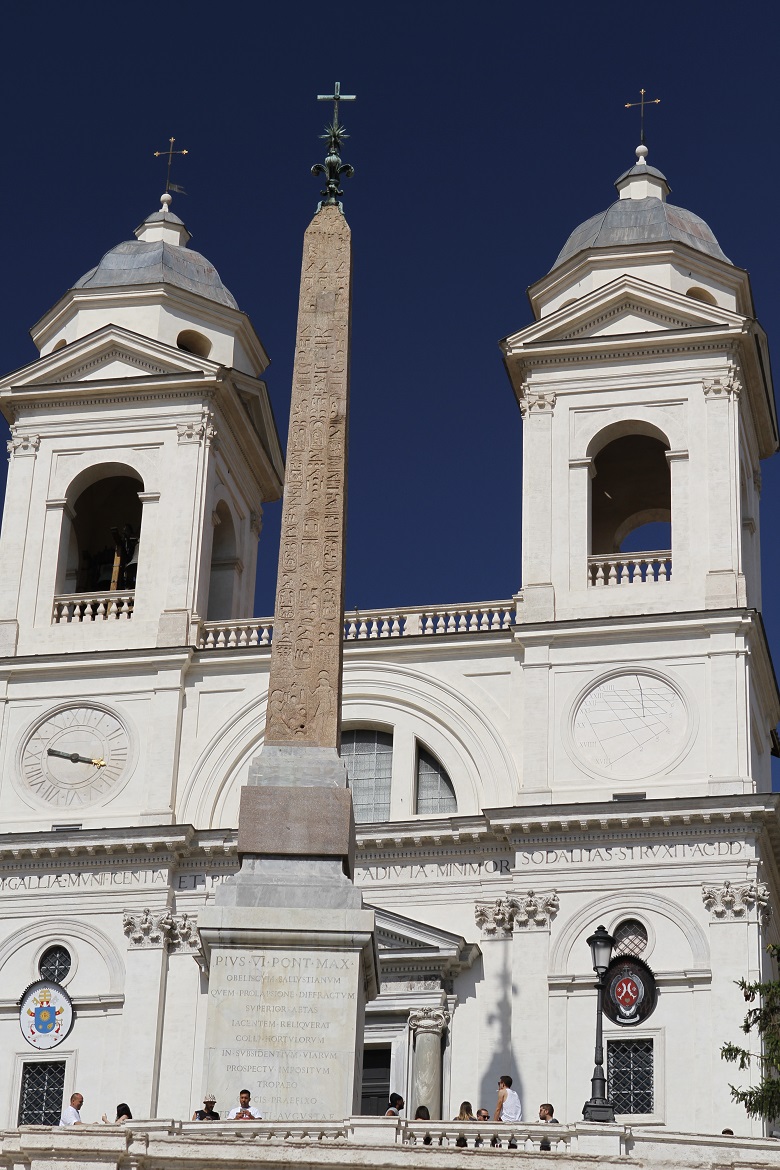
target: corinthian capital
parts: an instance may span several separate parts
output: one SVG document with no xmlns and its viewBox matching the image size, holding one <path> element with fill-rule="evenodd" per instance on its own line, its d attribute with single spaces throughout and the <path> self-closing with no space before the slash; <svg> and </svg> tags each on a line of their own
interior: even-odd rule
<svg viewBox="0 0 780 1170">
<path fill-rule="evenodd" d="M 522 417 L 526 418 L 531 414 L 540 414 L 545 413 L 552 414 L 557 400 L 556 394 L 550 390 L 546 392 L 534 390 L 529 383 L 523 383 L 521 389 L 520 409 Z"/>
<path fill-rule="evenodd" d="M 415 1034 L 424 1033 L 442 1035 L 449 1025 L 450 1019 L 450 1013 L 446 1009 L 425 1007 L 411 1012 L 409 1016 L 409 1027 Z"/>
<path fill-rule="evenodd" d="M 764 882 L 733 884 L 727 881 L 719 886 L 702 886 L 702 896 L 705 908 L 709 910 L 713 918 L 720 921 L 745 920 L 751 910 L 755 909 L 761 925 L 766 926 L 771 918 L 772 908 L 770 901 L 770 890 Z"/>
<path fill-rule="evenodd" d="M 526 894 L 521 896 L 516 900 L 515 921 L 519 927 L 526 928 L 535 926 L 540 927 L 546 926 L 555 916 L 559 908 L 559 898 L 555 891 L 540 893 L 530 891 Z"/>
<path fill-rule="evenodd" d="M 730 398 L 738 398 L 742 389 L 742 385 L 739 379 L 735 377 L 722 378 L 718 377 L 710 381 L 704 381 L 702 385 L 706 399 Z"/>
<path fill-rule="evenodd" d="M 160 948 L 166 944 L 174 926 L 174 918 L 169 910 L 151 912 L 148 908 L 140 912 L 125 911 L 123 917 L 123 929 L 131 947 Z"/>
</svg>

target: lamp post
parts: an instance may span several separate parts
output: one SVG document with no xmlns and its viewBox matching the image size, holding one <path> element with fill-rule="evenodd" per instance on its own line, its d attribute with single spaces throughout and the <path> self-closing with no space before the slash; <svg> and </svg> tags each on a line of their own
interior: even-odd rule
<svg viewBox="0 0 780 1170">
<path fill-rule="evenodd" d="M 591 1085 L 591 1097 L 583 1106 L 583 1117 L 585 1121 L 596 1122 L 615 1122 L 615 1114 L 612 1102 L 608 1100 L 606 1093 L 606 1081 L 603 1064 L 602 1020 L 603 1005 L 604 977 L 610 962 L 615 940 L 601 924 L 587 940 L 591 952 L 593 968 L 598 977 L 597 992 L 597 1007 L 595 1061 Z"/>
</svg>

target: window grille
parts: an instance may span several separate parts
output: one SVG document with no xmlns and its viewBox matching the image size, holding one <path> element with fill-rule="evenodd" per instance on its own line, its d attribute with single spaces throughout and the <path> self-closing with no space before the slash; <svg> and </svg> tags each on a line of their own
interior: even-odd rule
<svg viewBox="0 0 780 1170">
<path fill-rule="evenodd" d="M 343 731 L 341 745 L 341 756 L 346 766 L 350 788 L 352 792 L 355 820 L 359 823 L 385 821 L 389 819 L 393 745 L 392 734 L 368 729 Z"/>
<path fill-rule="evenodd" d="M 42 956 L 39 963 L 39 972 L 41 979 L 49 980 L 60 983 L 67 977 L 72 965 L 71 955 L 65 947 L 58 945 L 54 945 L 47 949 Z"/>
<path fill-rule="evenodd" d="M 650 1114 L 654 1112 L 653 1039 L 633 1039 L 629 1040 L 608 1040 L 607 1045 L 607 1071 L 608 1095 L 614 1106 L 616 1114 Z"/>
<path fill-rule="evenodd" d="M 37 1061 L 23 1063 L 18 1119 L 17 1125 L 59 1125 L 62 1109 L 66 1061 Z"/>
<path fill-rule="evenodd" d="M 637 920 L 629 919 L 620 923 L 614 932 L 615 944 L 614 955 L 626 955 L 641 956 L 646 949 L 648 941 L 648 933 L 643 924 Z"/>
<path fill-rule="evenodd" d="M 417 767 L 417 792 L 416 813 L 421 814 L 445 814 L 457 812 L 457 803 L 453 786 L 448 773 L 435 757 L 420 746 L 418 750 Z"/>
</svg>

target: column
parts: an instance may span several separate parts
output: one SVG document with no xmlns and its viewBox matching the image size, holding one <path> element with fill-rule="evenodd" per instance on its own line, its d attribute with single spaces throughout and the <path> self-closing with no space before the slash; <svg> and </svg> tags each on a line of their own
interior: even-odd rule
<svg viewBox="0 0 780 1170">
<path fill-rule="evenodd" d="M 450 1013 L 444 1008 L 425 1007 L 411 1012 L 409 1018 L 409 1027 L 414 1039 L 412 1060 L 411 1099 L 407 1115 L 413 1117 L 418 1107 L 424 1105 L 429 1109 L 431 1120 L 440 1120 L 442 1111 L 442 1072 L 443 1038 L 450 1021 Z"/>
<path fill-rule="evenodd" d="M 20 435 L 15 427 L 7 444 L 10 463 L 7 484 L 0 550 L 0 559 L 3 569 L 0 579 L 0 656 L 15 654 L 18 632 L 18 608 L 26 546 L 31 519 L 30 512 L 33 478 L 40 439 L 37 435 Z"/>
<path fill-rule="evenodd" d="M 705 604 L 709 609 L 739 605 L 737 585 L 738 553 L 738 501 L 739 479 L 735 429 L 736 403 L 742 386 L 736 378 L 717 378 L 703 385 L 706 402 L 708 525 L 709 538 Z"/>
<path fill-rule="evenodd" d="M 549 1023 L 549 949 L 551 922 L 559 910 L 559 899 L 555 890 L 544 892 L 531 891 L 513 894 L 514 912 L 514 932 L 512 942 L 512 1015 L 517 1017 L 520 1026 L 512 1028 L 511 1069 L 505 1069 L 518 1079 L 514 1086 L 521 1098 L 525 1119 L 532 1122 L 538 1102 L 549 1100 L 552 1092 L 548 1083 L 550 1048 Z"/>
<path fill-rule="evenodd" d="M 553 620 L 555 616 L 554 593 L 552 581 L 552 493 L 553 489 L 552 438 L 553 412 L 556 400 L 555 394 L 538 392 L 524 383 L 521 407 L 524 423 L 523 458 L 522 582 L 523 588 L 523 620 L 529 622 Z"/>
<path fill-rule="evenodd" d="M 116 1055 L 118 1067 L 122 1072 L 116 1083 L 122 1085 L 122 1099 L 132 1103 L 131 1107 L 136 1117 L 147 1118 L 156 1116 L 160 1066 L 160 1053 L 167 966 L 167 940 L 174 927 L 173 917 L 168 909 L 156 910 L 143 909 L 124 912 L 124 931 L 128 941 L 126 964 L 125 995 L 119 1051 Z"/>
<path fill-rule="evenodd" d="M 591 515 L 589 494 L 590 480 L 593 474 L 593 459 L 588 457 L 569 460 L 569 573 L 568 588 L 573 593 L 580 593 L 588 588 L 589 583 L 588 568 L 588 559 L 591 549 Z"/>
</svg>

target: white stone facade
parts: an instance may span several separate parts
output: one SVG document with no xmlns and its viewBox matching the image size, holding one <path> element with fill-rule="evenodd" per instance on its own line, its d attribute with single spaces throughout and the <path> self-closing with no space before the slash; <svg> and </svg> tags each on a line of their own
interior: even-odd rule
<svg viewBox="0 0 780 1170">
<path fill-rule="evenodd" d="M 344 727 L 393 735 L 388 818 L 358 826 L 357 880 L 377 916 L 382 991 L 366 1010 L 366 1046 L 390 1052 L 390 1086 L 412 1103 L 433 1076 L 445 1120 L 465 1098 L 493 1111 L 497 1076 L 512 1073 L 529 1121 L 549 1099 L 562 1122 L 577 1122 L 591 1086 L 595 1001 L 587 938 L 597 924 L 638 923 L 660 991 L 656 1011 L 634 1030 L 605 1024 L 605 1041 L 652 1041 L 653 1111 L 619 1120 L 680 1131 L 763 1133 L 730 1099 L 728 1084 L 739 1076 L 718 1057 L 722 1042 L 739 1039 L 744 1005 L 733 981 L 771 972 L 764 946 L 778 935 L 778 818 L 769 765 L 780 705 L 760 616 L 759 461 L 776 450 L 776 426 L 763 335 L 753 319 L 747 274 L 682 243 L 585 250 L 531 289 L 536 321 L 503 344 L 523 417 L 523 589 L 515 598 L 496 603 L 357 614 L 345 622 Z M 0 382 L 0 402 L 12 425 L 7 503 L 0 545 L 0 803 L 0 1035 L 0 1125 L 16 1125 L 25 1067 L 42 1059 L 64 1062 L 63 1092 L 82 1091 L 90 1119 L 126 1100 L 137 1117 L 187 1119 L 201 1100 L 208 986 L 196 922 L 219 882 L 237 869 L 235 841 L 239 789 L 262 742 L 273 621 L 250 615 L 262 504 L 281 492 L 282 461 L 263 383 L 263 348 L 240 311 L 164 285 L 71 291 L 36 328 L 42 357 Z M 593 548 L 602 453 L 613 440 L 634 436 L 662 445 L 654 491 L 669 483 L 669 507 L 639 504 L 616 527 L 672 516 L 672 547 L 641 556 Z M 17 1001 L 56 944 L 68 950 L 72 968 L 62 980 L 76 1007 L 76 1023 L 62 1045 L 40 1054 L 20 1034 Z M 142 519 L 133 577 L 129 548 L 111 562 L 133 585 L 80 588 L 103 552 L 91 544 L 85 492 L 112 479 Z M 417 812 L 419 752 L 423 749 L 446 770 L 458 808 L 448 815 Z M 247 1080 L 268 1119 L 274 1121 L 273 1089 L 260 1069 L 236 1076 L 236 1092 Z M 180 347 L 181 324 L 209 339 L 208 358 Z M 166 229 L 182 248 L 183 232 L 146 223 L 147 240 Z"/>
</svg>

